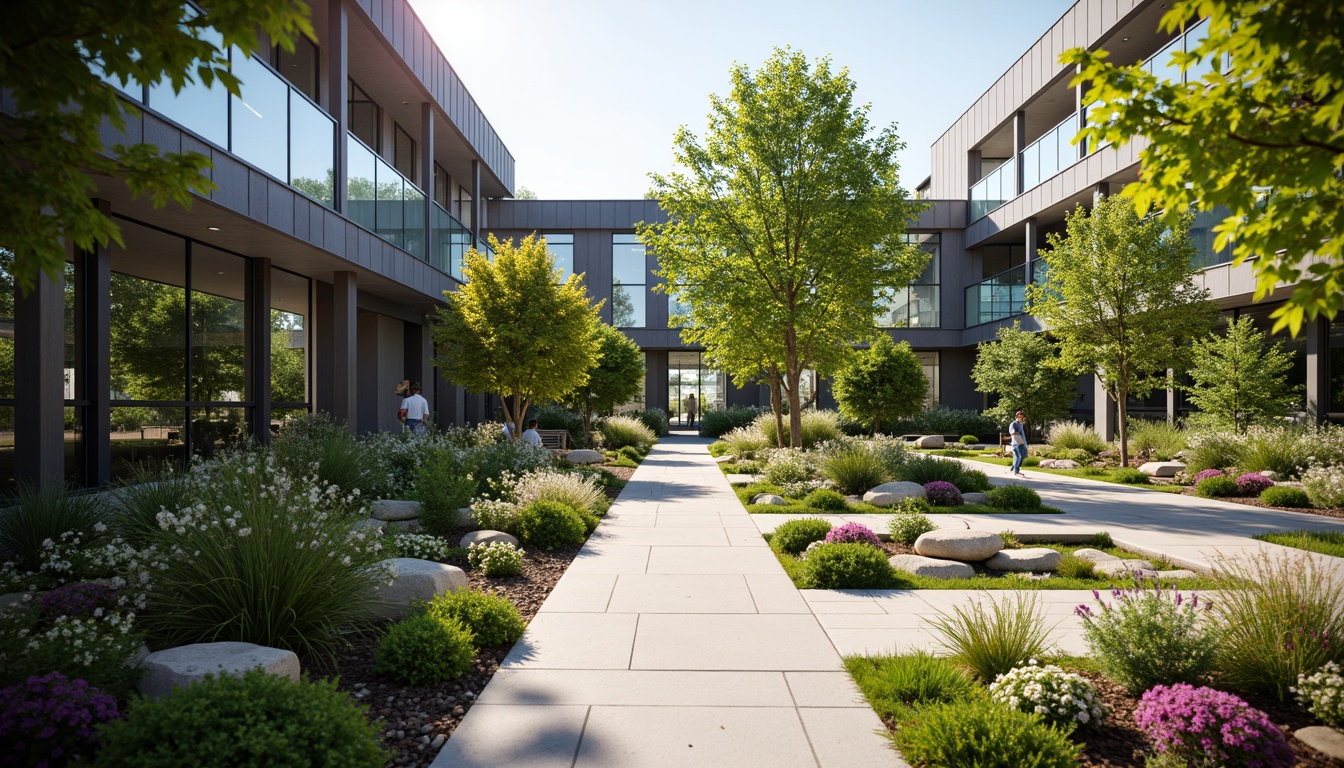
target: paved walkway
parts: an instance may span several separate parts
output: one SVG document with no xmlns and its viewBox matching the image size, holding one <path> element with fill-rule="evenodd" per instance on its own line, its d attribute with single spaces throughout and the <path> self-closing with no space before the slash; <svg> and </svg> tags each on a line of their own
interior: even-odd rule
<svg viewBox="0 0 1344 768">
<path fill-rule="evenodd" d="M 434 768 L 493 766 L 588 768 L 594 766 L 830 767 L 905 766 L 884 736 L 884 727 L 842 669 L 841 655 L 819 619 L 783 571 L 705 448 L 708 440 L 674 435 L 659 442 L 558 584 L 483 693 L 435 759 Z"/>
</svg>

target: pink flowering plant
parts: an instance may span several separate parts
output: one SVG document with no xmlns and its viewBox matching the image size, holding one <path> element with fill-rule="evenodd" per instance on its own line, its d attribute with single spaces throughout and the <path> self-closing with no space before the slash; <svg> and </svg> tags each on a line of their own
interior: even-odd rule
<svg viewBox="0 0 1344 768">
<path fill-rule="evenodd" d="M 866 543 L 880 548 L 880 540 L 874 532 L 862 524 L 856 523 L 847 523 L 847 524 L 832 528 L 826 535 L 825 543 Z"/>
<path fill-rule="evenodd" d="M 1265 490 L 1276 485 L 1274 481 L 1258 473 L 1244 473 L 1235 479 L 1236 484 L 1239 496 L 1258 496 Z"/>
<path fill-rule="evenodd" d="M 1189 598 L 1175 588 L 1165 589 L 1160 583 L 1136 575 L 1134 586 L 1123 589 L 1112 588 L 1109 602 L 1094 590 L 1097 608 L 1082 603 L 1074 612 L 1082 619 L 1085 640 L 1105 673 L 1132 692 L 1137 693 L 1154 685 L 1203 680 L 1214 667 L 1218 645 L 1218 630 L 1207 616 L 1208 603 L 1192 593 Z"/>
<path fill-rule="evenodd" d="M 1158 765 L 1230 768 L 1289 768 L 1297 762 L 1284 734 L 1270 720 L 1268 716 L 1234 695 L 1209 688 L 1177 683 L 1169 687 L 1157 686 L 1144 693 L 1135 711 L 1136 723 L 1159 756 Z"/>
<path fill-rule="evenodd" d="M 933 506 L 959 506 L 963 504 L 962 494 L 954 484 L 946 481 L 932 481 L 924 485 L 927 501 Z"/>
<path fill-rule="evenodd" d="M 1219 469 L 1211 468 L 1198 472 L 1193 478 L 1193 482 L 1196 483 L 1211 477 L 1221 477 L 1225 476 L 1225 472 Z"/>
<path fill-rule="evenodd" d="M 0 690 L 0 762 L 6 765 L 29 765 L 38 768 L 57 768 L 91 755 L 96 741 L 96 725 L 118 719 L 117 700 L 81 679 L 69 679 L 56 671 Z"/>
<path fill-rule="evenodd" d="M 58 588 L 42 595 L 39 601 L 43 615 L 54 617 L 64 615 L 81 618 L 98 617 L 118 607 L 116 589 L 109 585 L 96 582 L 79 582 Z"/>
<path fill-rule="evenodd" d="M 1107 710 L 1092 684 L 1080 675 L 1066 671 L 1055 665 L 1042 665 L 1034 658 L 1027 663 L 997 677 L 989 687 L 990 698 L 1022 712 L 1039 716 L 1043 721 L 1071 728 L 1096 728 L 1103 724 Z"/>
</svg>

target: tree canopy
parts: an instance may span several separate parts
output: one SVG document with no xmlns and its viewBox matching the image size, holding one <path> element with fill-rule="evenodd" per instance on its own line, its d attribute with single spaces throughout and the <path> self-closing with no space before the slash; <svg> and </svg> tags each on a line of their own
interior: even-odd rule
<svg viewBox="0 0 1344 768">
<path fill-rule="evenodd" d="M 919 207 L 899 185 L 896 152 L 903 147 L 893 126 L 874 132 L 866 107 L 853 104 L 855 85 L 844 68 L 834 72 L 828 57 L 810 62 L 801 52 L 778 48 L 757 72 L 738 64 L 731 71 L 732 91 L 728 97 L 712 96 L 708 128 L 703 142 L 683 125 L 673 141 L 678 169 L 666 175 L 652 173 L 653 193 L 669 216 L 668 223 L 640 225 L 641 240 L 657 253 L 663 292 L 674 291 L 689 305 L 690 324 L 681 331 L 684 342 L 703 346 L 712 359 L 730 358 L 748 367 L 760 360 L 755 376 L 777 371 L 787 395 L 792 446 L 801 445 L 798 382 L 804 370 L 833 371 L 852 344 L 873 337 L 878 297 L 905 286 L 920 274 L 929 257 L 900 238 Z M 726 354 L 721 347 L 750 340 L 755 348 Z M 733 326 L 750 323 L 751 331 L 745 334 Z"/>
<path fill-rule="evenodd" d="M 915 416 L 922 411 L 928 391 L 928 382 L 918 358 L 905 340 L 896 344 L 885 334 L 879 334 L 869 348 L 853 351 L 848 362 L 834 375 L 833 390 L 842 416 L 870 427 L 875 434 L 880 431 L 883 421 L 892 422 Z"/>
<path fill-rule="evenodd" d="M 201 174 L 210 161 L 199 153 L 163 153 L 147 143 L 104 145 L 101 132 L 106 120 L 119 131 L 136 108 L 121 100 L 105 80 L 126 83 L 169 83 L 176 92 L 193 82 L 221 84 L 238 94 L 238 80 L 229 71 L 226 55 L 231 45 L 247 53 L 259 47 L 259 31 L 290 51 L 298 35 L 312 35 L 308 5 L 290 0 L 211 0 L 208 16 L 196 13 L 179 0 L 139 0 L 133 3 L 92 3 L 75 0 L 10 4 L 0 29 L 0 92 L 7 93 L 5 111 L 0 113 L 0 242 L 14 251 L 13 277 L 20 291 L 30 291 L 41 271 L 55 278 L 65 260 L 64 240 L 86 249 L 122 240 L 117 225 L 91 203 L 95 175 L 122 178 L 134 195 L 147 194 L 155 206 L 191 203 L 191 191 L 209 192 L 215 185 Z"/>
<path fill-rule="evenodd" d="M 1041 426 L 1070 412 L 1076 399 L 1076 374 L 1057 365 L 1060 349 L 1043 334 L 1023 331 L 1016 321 L 1011 327 L 999 327 L 996 341 L 979 344 L 971 375 L 978 391 L 999 395 L 998 404 L 984 411 L 986 415 L 1002 423 L 1012 421 L 1018 409 L 1024 412 L 1027 423 Z"/>
<path fill-rule="evenodd" d="M 1046 266 L 1043 280 L 1027 287 L 1028 312 L 1040 319 L 1060 342 L 1060 356 L 1055 364 L 1075 374 L 1094 373 L 1118 408 L 1119 439 L 1122 463 L 1127 463 L 1126 418 L 1128 396 L 1142 397 L 1170 385 L 1167 369 L 1182 367 L 1192 340 L 1208 332 L 1217 313 L 1205 290 L 1194 285 L 1191 261 L 1193 249 L 1188 240 L 1189 212 L 1177 217 L 1169 229 L 1161 218 L 1139 216 L 1130 199 L 1117 196 L 1099 198 L 1090 212 L 1080 206 L 1066 217 L 1066 236 L 1048 234 L 1049 248 L 1039 253 Z"/>
<path fill-rule="evenodd" d="M 1192 351 L 1193 363 L 1190 373 L 1193 383 L 1188 396 L 1191 403 L 1220 422 L 1231 425 L 1236 432 L 1243 432 L 1254 422 L 1270 417 L 1285 415 L 1299 400 L 1302 391 L 1289 387 L 1285 378 L 1293 363 L 1293 357 L 1279 341 L 1269 343 L 1264 334 L 1255 328 L 1251 319 L 1243 317 L 1229 325 L 1225 335 L 1212 334 L 1194 342 Z"/>
<path fill-rule="evenodd" d="M 589 435 L 589 427 L 593 413 L 608 413 L 618 406 L 628 402 L 638 394 L 645 374 L 644 352 L 623 333 L 604 323 L 597 323 L 598 344 L 597 363 L 589 372 L 588 381 L 575 389 L 566 399 L 568 405 L 583 416 L 584 435 Z"/>
<path fill-rule="evenodd" d="M 1201 16 L 1208 19 L 1207 36 L 1192 49 L 1172 55 L 1188 84 L 1150 73 L 1141 66 L 1109 62 L 1107 51 L 1068 50 L 1062 61 L 1080 66 L 1073 83 L 1086 85 L 1091 106 L 1083 139 L 1120 145 L 1136 137 L 1146 138 L 1139 181 L 1125 188 L 1141 213 L 1154 206 L 1176 216 L 1194 204 L 1205 211 L 1224 205 L 1230 212 L 1218 227 L 1217 248 L 1231 242 L 1237 263 L 1254 256 L 1258 300 L 1281 284 L 1298 282 L 1287 304 L 1275 312 L 1275 331 L 1286 326 L 1296 335 L 1305 318 L 1334 317 L 1344 305 L 1344 159 L 1344 7 L 1336 2 L 1264 2 L 1260 0 L 1176 0 L 1160 21 L 1164 31 L 1185 29 Z"/>
<path fill-rule="evenodd" d="M 505 418 L 514 426 L 514 435 L 521 435 L 524 416 L 533 402 L 560 401 L 588 381 L 590 372 L 597 364 L 600 347 L 598 307 L 589 301 L 580 275 L 571 275 L 562 283 L 544 239 L 532 235 L 515 244 L 512 240 L 500 242 L 491 234 L 488 241 L 495 254 L 492 262 L 474 248 L 465 254 L 463 271 L 467 282 L 457 291 L 444 291 L 446 306 L 438 308 L 430 326 L 437 351 L 435 362 L 447 379 L 474 392 L 494 392 L 502 396 Z"/>
</svg>

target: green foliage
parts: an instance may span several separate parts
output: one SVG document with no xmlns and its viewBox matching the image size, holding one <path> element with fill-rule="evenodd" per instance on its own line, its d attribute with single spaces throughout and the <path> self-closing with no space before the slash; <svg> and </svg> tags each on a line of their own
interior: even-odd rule
<svg viewBox="0 0 1344 768">
<path fill-rule="evenodd" d="M 754 424 L 733 429 L 723 435 L 722 441 L 726 444 L 729 453 L 736 455 L 739 460 L 753 456 L 757 452 L 763 450 L 774 445 L 773 441 L 768 441 L 763 431 Z"/>
<path fill-rule="evenodd" d="M 425 608 L 425 614 L 442 622 L 459 622 L 471 632 L 476 647 L 493 647 L 512 643 L 522 636 L 525 625 L 516 607 L 503 596 L 466 589 L 458 589 L 435 597 Z"/>
<path fill-rule="evenodd" d="M 1053 449 L 1060 450 L 1078 450 L 1087 451 L 1089 459 L 1109 447 L 1106 441 L 1093 429 L 1089 426 L 1078 422 L 1063 421 L 1052 424 L 1046 433 L 1046 440 Z"/>
<path fill-rule="evenodd" d="M 821 471 L 823 476 L 835 484 L 842 492 L 850 494 L 861 494 L 887 481 L 890 476 L 889 470 L 882 458 L 862 444 L 853 444 L 829 454 L 822 460 Z"/>
<path fill-rule="evenodd" d="M 429 615 L 415 615 L 394 623 L 378 644 L 374 652 L 375 672 L 411 685 L 428 685 L 459 678 L 469 669 L 476 652 L 472 631 L 460 622 Z"/>
<path fill-rule="evenodd" d="M 867 543 L 828 543 L 815 549 L 807 555 L 803 570 L 805 583 L 815 589 L 874 589 L 891 588 L 895 586 L 895 576 L 884 551 Z"/>
<path fill-rule="evenodd" d="M 941 434 L 945 435 L 958 434 L 994 434 L 1002 429 L 995 420 L 986 416 L 975 410 L 965 409 L 955 409 L 939 406 L 918 414 L 912 419 L 894 423 L 889 427 L 891 434 L 919 434 L 924 435 Z"/>
<path fill-rule="evenodd" d="M 523 551 L 507 542 L 500 541 L 488 543 L 477 543 L 469 546 L 467 556 L 470 567 L 479 571 L 484 575 L 491 578 L 502 578 L 520 575 L 524 556 Z"/>
<path fill-rule="evenodd" d="M 956 484 L 959 490 L 965 493 L 970 492 L 988 492 L 992 488 L 986 473 L 980 470 L 966 468 L 963 464 L 963 471 L 961 481 Z"/>
<path fill-rule="evenodd" d="M 1208 498 L 1216 498 L 1237 496 L 1239 492 L 1234 478 L 1226 476 L 1208 477 L 1198 482 L 1195 487 L 1196 495 Z"/>
<path fill-rule="evenodd" d="M 145 546 L 158 527 L 157 516 L 161 510 L 177 510 L 187 505 L 191 499 L 187 474 L 165 471 L 156 471 L 144 466 L 136 466 L 128 477 L 124 486 L 116 490 L 112 505 L 112 531 L 137 548 Z"/>
<path fill-rule="evenodd" d="M 1278 533 L 1255 534 L 1252 538 L 1298 549 L 1344 558 L 1344 532 L 1300 530 Z M 1268 490 L 1292 490 L 1300 493 L 1300 489 L 1276 486 L 1263 492 L 1261 498 L 1263 501 Z M 1275 504 L 1272 506 L 1304 506 L 1296 504 Z"/>
<path fill-rule="evenodd" d="M 811 479 L 815 471 L 809 459 L 808 454 L 802 451 L 793 449 L 777 449 L 770 452 L 764 474 L 764 479 L 769 483 L 780 486 L 805 482 Z"/>
<path fill-rule="evenodd" d="M 327 414 L 315 414 L 306 417 L 289 421 L 271 443 L 276 462 L 292 476 L 306 476 L 316 471 L 317 478 L 325 485 L 334 485 L 347 493 L 357 489 L 363 492 L 372 491 L 378 484 L 377 465 L 361 443 L 351 434 L 345 424 L 337 421 Z"/>
<path fill-rule="evenodd" d="M 721 440 L 710 444 L 707 448 L 708 452 L 712 457 L 717 458 L 729 455 L 729 444 L 726 442 Z"/>
<path fill-rule="evenodd" d="M 567 446 L 574 447 L 585 445 L 585 437 L 587 433 L 584 416 L 569 409 L 559 403 L 548 403 L 541 406 L 536 413 L 539 429 L 546 430 L 565 430 L 567 434 Z"/>
<path fill-rule="evenodd" d="M 839 415 L 832 411 L 807 410 L 800 416 L 800 444 L 802 448 L 809 449 L 821 443 L 839 438 L 842 434 L 839 424 Z M 764 414 L 756 420 L 756 429 L 763 435 L 769 446 L 777 445 L 777 426 L 771 414 Z"/>
<path fill-rule="evenodd" d="M 1116 598 L 1109 603 L 1098 597 L 1099 611 L 1084 606 L 1076 610 L 1083 616 L 1084 637 L 1091 653 L 1106 674 L 1136 695 L 1156 685 L 1179 683 L 1200 683 L 1214 669 L 1219 637 L 1217 628 L 1205 618 L 1207 604 L 1201 608 L 1196 597 L 1187 597 L 1172 589 L 1164 590 L 1156 583 L 1147 586 L 1142 580 L 1137 586 L 1113 594 Z"/>
<path fill-rule="evenodd" d="M 963 483 L 967 483 L 966 470 L 960 462 L 928 456 L 918 456 L 909 460 L 895 470 L 896 480 L 916 483 L 922 486 L 930 482 L 939 481 L 950 482 L 961 490 Z M 978 480 L 970 480 L 969 484 L 978 485 Z"/>
<path fill-rule="evenodd" d="M 1090 579 L 1095 576 L 1095 568 L 1092 562 L 1078 558 L 1072 554 L 1068 554 L 1062 557 L 1055 570 L 1056 574 L 1062 578 Z"/>
<path fill-rule="evenodd" d="M 855 351 L 837 372 L 833 380 L 832 389 L 843 417 L 870 426 L 874 433 L 880 431 L 882 422 L 911 417 L 921 412 L 927 394 L 928 382 L 919 361 L 908 342 L 893 343 L 888 335 L 880 333 L 868 348 Z"/>
<path fill-rule="evenodd" d="M 1131 450 L 1141 456 L 1146 456 L 1159 461 L 1169 461 L 1186 448 L 1187 442 L 1185 435 L 1175 426 L 1163 421 L 1135 421 L 1129 426 L 1128 437 Z"/>
<path fill-rule="evenodd" d="M 701 414 L 699 431 L 702 436 L 718 438 L 732 430 L 752 424 L 764 412 L 761 408 L 746 406 L 731 406 L 725 409 L 717 409 L 707 410 Z"/>
<path fill-rule="evenodd" d="M 661 408 L 653 407 L 634 412 L 631 415 L 638 419 L 658 437 L 666 437 L 670 431 L 670 426 L 667 412 Z"/>
<path fill-rule="evenodd" d="M 1260 495 L 1260 500 L 1270 507 L 1308 508 L 1312 506 L 1311 501 L 1306 492 L 1299 488 L 1288 486 L 1274 486 L 1264 490 Z M 1339 556 L 1344 557 L 1344 553 Z"/>
<path fill-rule="evenodd" d="M 708 130 L 704 143 L 683 126 L 674 141 L 678 172 L 653 175 L 653 192 L 668 215 L 667 223 L 640 226 L 640 238 L 658 254 L 662 290 L 676 294 L 690 309 L 682 341 L 703 345 L 717 368 L 728 372 L 739 386 L 766 374 L 785 387 L 793 448 L 801 446 L 799 381 L 804 370 L 831 371 L 853 342 L 872 336 L 880 303 L 872 299 L 913 281 L 926 266 L 927 254 L 900 239 L 908 223 L 921 207 L 900 187 L 895 154 L 902 145 L 892 127 L 874 131 L 866 108 L 853 105 L 854 84 L 846 71 L 833 72 L 828 58 L 811 61 L 793 49 L 776 49 L 758 72 L 736 64 L 729 97 L 712 97 Z M 781 235 L 773 226 L 784 221 L 795 222 Z"/>
<path fill-rule="evenodd" d="M 1022 331 L 1018 320 L 1010 327 L 999 327 L 996 342 L 981 343 L 977 348 L 977 357 L 971 375 L 978 391 L 999 395 L 998 404 L 984 413 L 992 419 L 1006 423 L 1014 419 L 1016 411 L 1023 410 L 1029 423 L 1044 424 L 1069 413 L 1076 399 L 1077 377 L 1056 365 L 1059 355 L 1058 347 L 1043 334 Z"/>
<path fill-rule="evenodd" d="M 973 601 L 967 606 L 954 606 L 951 614 L 939 612 L 937 618 L 928 621 L 939 637 L 939 644 L 949 657 L 966 668 L 981 681 L 988 682 L 1031 659 L 1042 657 L 1048 648 L 1049 629 L 1045 626 L 1044 608 L 1036 595 L 1027 593 L 1010 593 L 998 598 L 982 597 Z"/>
<path fill-rule="evenodd" d="M 908 655 L 867 657 L 861 656 L 847 656 L 844 660 L 845 667 L 878 715 L 885 719 L 903 720 L 913 706 L 935 703 L 952 702 L 975 698 L 980 695 L 980 688 L 963 670 L 950 660 L 936 657 L 924 651 Z"/>
<path fill-rule="evenodd" d="M 1225 336 L 1213 335 L 1193 342 L 1193 365 L 1189 372 L 1193 382 L 1188 397 L 1191 403 L 1207 414 L 1231 424 L 1237 433 L 1244 432 L 1251 423 L 1284 415 L 1300 401 L 1300 393 L 1288 387 L 1286 375 L 1293 365 L 1293 358 L 1280 341 L 1269 342 L 1264 333 L 1256 330 L 1250 317 L 1243 317 L 1229 324 Z"/>
<path fill-rule="evenodd" d="M 1238 464 L 1243 445 L 1231 436 L 1219 434 L 1203 435 L 1185 451 L 1184 457 L 1187 467 L 1186 471 L 1192 475 L 1207 469 L 1218 469 L 1225 470 Z"/>
<path fill-rule="evenodd" d="M 1304 318 L 1333 317 L 1344 305 L 1344 247 L 1337 233 L 1344 231 L 1344 155 L 1340 151 L 1344 128 L 1340 115 L 1344 104 L 1344 37 L 1339 32 L 1339 8 L 1333 3 L 1284 4 L 1237 0 L 1176 0 L 1161 18 L 1163 32 L 1176 32 L 1198 17 L 1209 19 L 1194 48 L 1171 58 L 1197 86 L 1183 84 L 1159 61 L 1156 76 L 1140 64 L 1108 63 L 1106 50 L 1072 49 L 1062 57 L 1063 63 L 1080 67 L 1072 84 L 1086 83 L 1088 98 L 1107 107 L 1089 110 L 1083 140 L 1121 145 L 1142 138 L 1140 180 L 1126 188 L 1140 210 L 1161 209 L 1174 215 L 1195 205 L 1202 211 L 1224 211 L 1215 246 L 1232 246 L 1237 263 L 1252 258 L 1257 278 L 1256 301 L 1265 298 L 1280 285 L 1298 283 L 1286 305 L 1275 311 L 1276 325 L 1298 333 Z"/>
<path fill-rule="evenodd" d="M 979 442 L 979 438 L 975 435 L 961 435 L 959 442 L 964 445 L 973 445 Z"/>
<path fill-rule="evenodd" d="M 1205 334 L 1211 326 L 1217 309 L 1207 300 L 1207 291 L 1194 285 L 1191 258 L 1194 253 L 1188 235 L 1191 218 L 1187 213 L 1168 222 L 1142 217 L 1127 197 L 1099 198 L 1091 212 L 1080 207 L 1066 218 L 1067 235 L 1048 234 L 1049 248 L 1039 254 L 1046 266 L 1043 280 L 1027 287 L 1028 311 L 1044 323 L 1060 343 L 1059 368 L 1076 374 L 1095 373 L 1119 411 L 1121 466 L 1128 465 L 1127 400 L 1167 386 L 1166 369 L 1182 369 L 1190 341 Z"/>
<path fill-rule="evenodd" d="M 565 402 L 582 416 L 580 427 L 584 436 L 588 433 L 592 415 L 607 413 L 631 400 L 638 394 L 645 375 L 644 354 L 632 340 L 619 330 L 604 323 L 599 323 L 596 329 L 597 344 L 596 363 L 588 372 L 588 379 L 567 396 Z"/>
<path fill-rule="evenodd" d="M 1069 740 L 1067 730 L 1045 725 L 1035 717 L 987 700 L 978 698 L 948 703 L 934 704 L 920 709 L 914 722 L 901 728 L 896 739 L 904 756 L 917 764 L 933 766 L 973 766 L 977 768 L 1072 768 L 1077 765 L 1081 748 Z"/>
<path fill-rule="evenodd" d="M 844 495 L 829 489 L 817 489 L 804 496 L 803 503 L 807 506 L 826 511 L 838 511 L 846 509 L 848 503 Z"/>
<path fill-rule="evenodd" d="M 515 244 L 512 240 L 502 243 L 490 235 L 489 244 L 495 253 L 492 261 L 472 248 L 464 257 L 464 285 L 445 294 L 446 307 L 437 309 L 430 328 L 438 353 L 434 361 L 448 380 L 466 387 L 471 392 L 500 392 L 506 419 L 513 424 L 516 436 L 523 432 L 523 419 L 533 402 L 561 400 L 588 381 L 590 371 L 596 367 L 601 346 L 598 312 L 588 299 L 581 275 L 575 274 L 558 284 L 555 263 L 543 240 L 532 235 Z"/>
<path fill-rule="evenodd" d="M 1042 502 L 1038 493 L 1033 489 L 1023 485 L 1014 484 L 993 488 L 987 492 L 989 506 L 1009 510 L 1035 510 L 1040 508 Z"/>
<path fill-rule="evenodd" d="M 1261 552 L 1249 558 L 1216 560 L 1215 564 L 1231 581 L 1213 607 L 1222 631 L 1218 668 L 1227 684 L 1238 690 L 1258 691 L 1274 695 L 1284 702 L 1300 674 L 1313 672 L 1328 662 L 1344 662 L 1344 645 L 1337 640 L 1344 635 L 1344 615 L 1338 608 L 1344 604 L 1344 580 L 1337 565 L 1325 565 L 1321 560 L 1288 553 L 1276 556 Z"/>
<path fill-rule="evenodd" d="M 111 695 L 124 698 L 133 691 L 144 671 L 136 663 L 144 635 L 133 625 L 134 613 L 117 610 L 99 616 L 55 615 L 34 605 L 15 607 L 0 613 L 0 688 L 21 683 L 32 677 L 59 671 L 69 679 L 81 679 Z"/>
<path fill-rule="evenodd" d="M 0 551 L 13 560 L 21 570 L 37 570 L 42 562 L 43 541 L 59 541 L 62 533 L 75 532 L 81 544 L 92 544 L 104 536 L 96 529 L 109 521 L 110 513 L 100 496 L 69 493 L 64 487 L 52 484 L 40 485 L 20 483 L 14 496 L 9 502 L 14 506 L 0 502 L 9 509 L 0 508 Z"/>
<path fill-rule="evenodd" d="M 584 542 L 587 532 L 585 521 L 579 512 L 569 505 L 554 501 L 538 500 L 519 510 L 514 523 L 522 542 L 538 548 L 548 550 L 560 547 L 578 546 Z"/>
<path fill-rule="evenodd" d="M 647 452 L 657 440 L 656 434 L 639 419 L 623 416 L 614 416 L 602 419 L 598 426 L 600 432 L 603 438 L 603 445 L 608 449 L 619 449 L 626 446 L 634 446 L 642 452 Z"/>
<path fill-rule="evenodd" d="M 922 512 L 911 512 L 902 508 L 897 510 L 898 514 L 893 515 L 889 522 L 889 531 L 892 541 L 908 546 L 912 546 L 921 534 L 938 529 Z"/>
<path fill-rule="evenodd" d="M 1308 456 L 1315 456 L 1300 440 L 1301 434 L 1289 429 L 1256 427 L 1249 430 L 1243 437 L 1237 456 L 1236 466 L 1244 472 L 1274 471 L 1282 478 L 1297 477 L 1302 470 Z"/>
<path fill-rule="evenodd" d="M 240 676 L 209 675 L 200 683 L 176 690 L 162 699 L 132 698 L 125 718 L 105 725 L 98 740 L 101 748 L 94 765 L 100 768 L 176 768 L 187 765 L 205 768 L 235 768 L 239 766 L 271 766 L 275 768 L 381 768 L 392 756 L 382 750 L 377 726 L 366 715 L 366 710 L 337 689 L 335 681 L 295 682 L 254 669 Z"/>
<path fill-rule="evenodd" d="M 421 505 L 420 518 L 421 524 L 428 533 L 438 536 L 446 536 L 459 527 L 457 510 L 469 506 L 478 486 L 477 480 L 469 474 L 462 474 L 458 459 L 451 449 L 438 449 L 431 454 L 417 472 L 415 494 Z"/>
<path fill-rule="evenodd" d="M 813 542 L 824 540 L 827 534 L 832 528 L 831 523 L 819 518 L 800 518 L 787 521 L 776 528 L 770 542 L 777 550 L 790 555 L 795 555 L 803 551 Z"/>
<path fill-rule="evenodd" d="M 1137 469 L 1129 467 L 1121 467 L 1114 470 L 1111 475 L 1111 479 L 1122 484 L 1149 484 L 1150 480 L 1149 476 Z"/>
</svg>

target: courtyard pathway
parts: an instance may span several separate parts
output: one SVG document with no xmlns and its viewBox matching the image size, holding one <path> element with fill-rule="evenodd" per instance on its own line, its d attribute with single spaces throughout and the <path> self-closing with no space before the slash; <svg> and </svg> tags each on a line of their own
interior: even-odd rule
<svg viewBox="0 0 1344 768">
<path fill-rule="evenodd" d="M 884 736 L 884 727 L 842 669 L 840 652 L 808 602 L 791 583 L 705 448 L 708 440 L 675 435 L 658 442 L 433 763 L 434 768 L 504 766 L 512 768 L 669 767 L 905 766 Z"/>
</svg>

